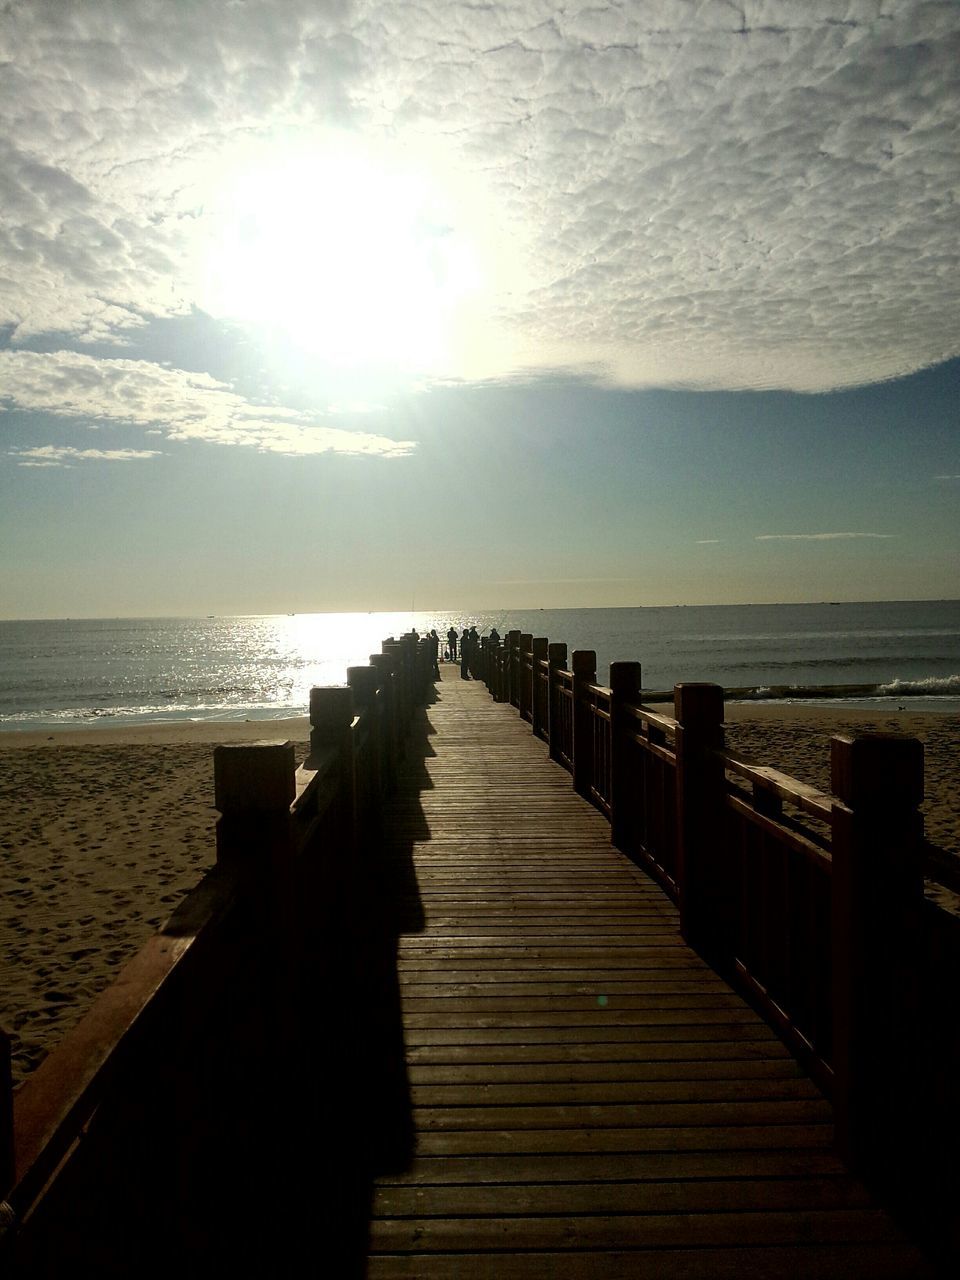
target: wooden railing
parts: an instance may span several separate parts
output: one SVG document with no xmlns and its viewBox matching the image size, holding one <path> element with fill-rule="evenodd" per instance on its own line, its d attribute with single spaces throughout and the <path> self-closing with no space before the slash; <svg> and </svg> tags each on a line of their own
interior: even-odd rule
<svg viewBox="0 0 960 1280">
<path fill-rule="evenodd" d="M 831 742 L 831 795 L 724 749 L 724 693 L 716 684 L 676 684 L 672 716 L 641 703 L 639 663 L 612 663 L 609 688 L 596 683 L 595 653 L 577 650 L 567 667 L 532 656 L 566 650 L 512 630 L 503 645 L 488 643 L 482 650 L 482 672 L 495 699 L 526 708 L 525 673 L 536 669 L 545 684 L 546 725 L 537 717 L 534 727 L 550 743 L 550 756 L 571 773 L 574 788 L 609 818 L 613 843 L 653 876 L 679 906 L 682 935 L 764 1015 L 834 1103 L 838 1147 L 849 1163 L 894 1193 L 900 1205 L 931 1223 L 946 1247 L 960 1247 L 960 1232 L 945 1173 L 960 1139 L 960 1029 L 942 994 L 960 989 L 960 919 L 924 896 L 924 878 L 959 889 L 958 859 L 924 842 L 919 808 L 923 794 L 922 744 L 896 735 L 835 736 Z"/>
<path fill-rule="evenodd" d="M 347 685 L 310 691 L 310 750 L 297 769 L 292 742 L 215 747 L 216 863 L 15 1094 L 10 1087 L 9 1042 L 0 1037 L 0 1263 L 30 1257 L 47 1230 L 45 1215 L 77 1156 L 93 1148 L 95 1137 L 129 1113 L 131 1097 L 145 1090 L 160 1094 L 151 1103 L 165 1115 L 165 1093 L 191 1090 L 193 1118 L 205 1111 L 201 1077 L 237 1069 L 223 1044 L 225 1008 L 232 1023 L 251 1021 L 259 1030 L 256 1047 L 244 1042 L 239 1054 L 255 1053 L 261 1066 L 246 1078 L 246 1086 L 260 1095 L 237 1099 L 238 1126 L 246 1125 L 250 1107 L 271 1106 L 272 1064 L 298 1062 L 310 1037 L 318 973 L 330 960 L 357 851 L 375 831 L 381 797 L 390 789 L 415 708 L 423 704 L 432 681 L 433 661 L 428 643 L 407 637 L 386 642 L 370 667 L 349 668 Z M 143 1169 L 162 1166 L 174 1178 L 177 1161 L 169 1152 L 191 1138 L 176 1130 L 182 1119 L 171 1111 L 163 1151 L 143 1151 Z M 224 1082 L 212 1080 L 208 1087 L 217 1092 Z"/>
</svg>

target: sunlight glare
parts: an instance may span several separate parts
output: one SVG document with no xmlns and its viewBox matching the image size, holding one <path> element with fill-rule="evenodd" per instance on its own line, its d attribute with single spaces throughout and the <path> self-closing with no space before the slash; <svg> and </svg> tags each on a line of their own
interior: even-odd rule
<svg viewBox="0 0 960 1280">
<path fill-rule="evenodd" d="M 402 160 L 357 139 L 334 135 L 309 143 L 258 144 L 232 157 L 217 176 L 204 210 L 206 233 L 200 272 L 202 305 L 209 313 L 282 334 L 291 344 L 344 367 L 379 361 L 408 372 L 444 372 L 455 356 L 457 344 L 478 329 L 476 313 L 500 268 L 483 249 L 476 233 L 483 220 L 474 198 L 437 165 L 406 153 Z"/>
</svg>

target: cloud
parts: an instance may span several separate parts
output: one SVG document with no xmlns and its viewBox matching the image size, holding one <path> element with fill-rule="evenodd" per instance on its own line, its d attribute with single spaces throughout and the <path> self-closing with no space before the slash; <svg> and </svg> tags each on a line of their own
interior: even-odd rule
<svg viewBox="0 0 960 1280">
<path fill-rule="evenodd" d="M 755 540 L 762 541 L 780 540 L 801 541 L 818 541 L 864 539 L 888 539 L 898 536 L 891 534 L 868 532 L 822 532 L 818 533 L 790 534 L 777 534 L 757 535 Z"/>
<path fill-rule="evenodd" d="M 18 460 L 18 465 L 25 467 L 68 467 L 75 461 L 96 461 L 129 462 L 162 456 L 159 451 L 126 449 L 114 450 L 102 450 L 94 449 L 80 450 L 73 447 L 47 445 L 32 448 L 11 450 L 10 455 Z"/>
<path fill-rule="evenodd" d="M 455 199 L 443 213 L 497 254 L 509 247 L 520 270 L 501 271 L 480 318 L 494 336 L 475 355 L 470 375 L 502 377 L 528 368 L 569 369 L 624 384 L 824 389 L 901 375 L 960 353 L 955 210 L 958 172 L 955 123 L 960 113 L 960 10 L 952 0 L 814 0 L 802 5 L 782 0 L 619 0 L 582 8 L 548 0 L 507 0 L 487 7 L 447 0 L 329 0 L 203 1 L 179 8 L 173 24 L 162 6 L 119 0 L 66 9 L 60 0 L 37 0 L 7 12 L 0 44 L 5 71 L 0 103 L 8 140 L 0 157 L 0 323 L 13 326 L 19 340 L 54 331 L 82 341 L 135 336 L 145 317 L 183 315 L 204 298 L 196 271 L 195 246 L 220 228 L 206 194 L 247 146 L 293 136 L 307 143 L 331 127 L 413 157 L 429 155 L 453 192 L 483 189 L 483 203 Z M 442 373 L 462 377 L 468 366 L 458 357 Z M 315 165 L 322 189 L 324 152 L 318 146 Z"/>
<path fill-rule="evenodd" d="M 949 481 L 960 480 L 960 474 L 940 474 L 934 476 L 934 479 L 940 481 Z"/>
<path fill-rule="evenodd" d="M 717 539 L 700 539 L 695 541 L 695 545 L 713 545 L 718 544 L 723 540 Z"/>
<path fill-rule="evenodd" d="M 145 428 L 172 441 L 195 441 L 255 448 L 259 451 L 298 455 L 332 452 L 402 457 L 416 448 L 414 442 L 393 440 L 379 435 L 314 424 L 308 414 L 286 408 L 255 406 L 210 376 L 135 360 L 94 358 L 83 353 L 64 351 L 46 354 L 22 351 L 0 351 L 0 406 L 82 420 L 89 425 L 110 422 Z"/>
</svg>

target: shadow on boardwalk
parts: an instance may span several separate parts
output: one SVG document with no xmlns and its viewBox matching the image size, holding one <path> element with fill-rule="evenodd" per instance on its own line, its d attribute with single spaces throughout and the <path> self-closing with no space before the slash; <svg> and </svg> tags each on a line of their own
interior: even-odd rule
<svg viewBox="0 0 960 1280">
<path fill-rule="evenodd" d="M 323 1273 L 344 1280 L 365 1275 L 373 1178 L 405 1169 L 412 1158 L 413 1132 L 397 973 L 398 937 L 423 928 L 423 914 L 412 858 L 412 840 L 428 836 L 418 790 L 430 784 L 423 761 L 431 751 L 427 713 L 416 718 L 394 803 L 405 811 L 411 842 L 406 851 L 394 841 L 386 858 L 379 823 L 372 823 L 353 859 L 320 848 L 315 900 L 302 904 L 312 923 L 306 965 L 312 976 L 285 1045 L 266 1013 L 266 963 L 247 916 L 237 922 L 235 951 L 225 968 L 204 966 L 206 990 L 186 1003 L 172 994 L 166 1042 L 135 1045 L 109 1106 L 98 1110 L 57 1189 L 21 1237 L 11 1274 L 19 1278 L 91 1273 L 104 1277 L 154 1276 L 174 1270 L 180 1275 L 297 1276 Z M 188 1022 L 181 1011 L 187 1006 L 205 1010 Z"/>
</svg>

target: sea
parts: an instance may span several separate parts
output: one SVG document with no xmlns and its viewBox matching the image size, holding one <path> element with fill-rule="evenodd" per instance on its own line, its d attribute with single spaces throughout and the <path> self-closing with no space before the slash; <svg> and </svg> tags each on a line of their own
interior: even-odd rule
<svg viewBox="0 0 960 1280">
<path fill-rule="evenodd" d="M 680 681 L 707 680 L 724 685 L 730 698 L 796 701 L 812 698 L 865 708 L 960 712 L 960 600 L 928 601 L 699 606 L 471 612 L 327 613 L 256 616 L 0 621 L 0 731 L 184 721 L 287 718 L 305 714 L 311 686 L 344 683 L 347 667 L 365 663 L 388 636 L 474 626 L 481 634 L 514 629 L 597 653 L 598 680 L 606 681 L 611 660 L 640 660 L 644 690 L 663 691 Z"/>
</svg>

